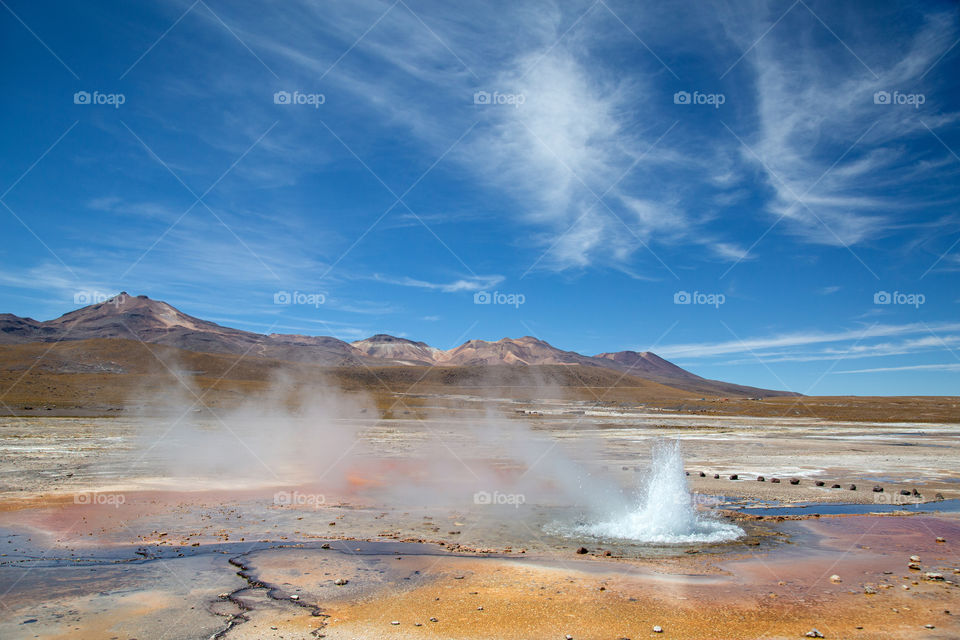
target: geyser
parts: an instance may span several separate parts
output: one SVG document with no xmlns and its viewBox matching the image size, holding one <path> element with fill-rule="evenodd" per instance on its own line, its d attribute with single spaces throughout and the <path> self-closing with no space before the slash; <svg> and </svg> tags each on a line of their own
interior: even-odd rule
<svg viewBox="0 0 960 640">
<path fill-rule="evenodd" d="M 657 544 L 680 544 L 721 542 L 735 540 L 745 533 L 737 526 L 696 510 L 687 484 L 679 441 L 670 441 L 658 441 L 652 449 L 651 466 L 635 507 L 610 519 L 581 525 L 575 528 L 575 533 L 608 539 L 612 538 Z"/>
</svg>

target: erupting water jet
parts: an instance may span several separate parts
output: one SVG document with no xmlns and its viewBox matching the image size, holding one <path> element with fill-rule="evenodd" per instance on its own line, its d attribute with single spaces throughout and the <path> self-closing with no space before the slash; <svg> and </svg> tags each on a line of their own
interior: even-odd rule
<svg viewBox="0 0 960 640">
<path fill-rule="evenodd" d="M 700 512 L 695 508 L 685 475 L 679 441 L 658 441 L 652 449 L 650 470 L 642 490 L 638 496 L 638 503 L 632 510 L 607 520 L 577 526 L 573 532 L 580 535 L 584 534 L 603 539 L 621 539 L 656 544 L 679 544 L 724 542 L 735 540 L 745 534 L 738 526 Z"/>
</svg>

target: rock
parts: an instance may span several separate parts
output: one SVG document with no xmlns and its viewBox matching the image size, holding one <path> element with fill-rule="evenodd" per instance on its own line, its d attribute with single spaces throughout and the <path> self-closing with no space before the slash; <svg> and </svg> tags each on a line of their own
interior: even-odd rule
<svg viewBox="0 0 960 640">
<path fill-rule="evenodd" d="M 840 489 L 841 487 L 841 485 L 839 484 L 834 484 L 830 486 L 832 487 L 830 488 L 835 489 Z"/>
<path fill-rule="evenodd" d="M 872 492 L 879 493 L 884 492 L 884 491 L 883 487 L 879 485 L 875 485 L 872 490 L 874 491 Z"/>
<path fill-rule="evenodd" d="M 584 547 L 580 546 L 582 547 L 577 548 L 576 553 L 581 555 L 584 554 L 588 553 L 588 550 Z"/>
<path fill-rule="evenodd" d="M 934 581 L 943 581 L 944 579 L 943 575 L 939 573 L 932 572 L 928 572 L 924 574 L 924 579 Z"/>
<path fill-rule="evenodd" d="M 912 570 L 920 570 L 922 566 L 918 563 L 912 562 L 908 564 L 908 568 Z"/>
<path fill-rule="evenodd" d="M 906 496 L 910 496 L 911 494 L 910 490 L 904 489 L 899 491 L 900 495 Z"/>
<path fill-rule="evenodd" d="M 328 543 L 324 543 L 321 545 L 321 549 L 330 549 L 330 544 Z"/>
<path fill-rule="evenodd" d="M 935 496 L 935 500 L 939 501 L 943 501 L 944 499 L 944 495 L 943 497 L 942 493 L 936 493 Z"/>
<path fill-rule="evenodd" d="M 848 486 L 848 490 L 855 491 L 857 490 L 857 486 L 855 484 L 851 484 L 849 485 Z"/>
<path fill-rule="evenodd" d="M 912 491 L 912 495 L 915 497 L 921 497 L 921 495 L 917 489 L 915 487 Z"/>
<path fill-rule="evenodd" d="M 573 636 L 569 634 L 566 634 L 565 637 L 566 640 L 573 640 Z"/>
<path fill-rule="evenodd" d="M 820 480 L 819 480 L 815 482 L 815 484 L 816 486 L 821 487 L 825 486 L 825 482 Z"/>
<path fill-rule="evenodd" d="M 431 622 L 438 622 L 438 618 L 434 617 L 430 617 L 429 620 Z"/>
<path fill-rule="evenodd" d="M 610 557 L 612 556 L 612 552 L 608 550 L 603 553 L 604 557 Z"/>
<path fill-rule="evenodd" d="M 820 632 L 815 628 L 813 628 L 805 634 L 805 637 L 816 638 L 824 638 L 823 634 Z"/>
<path fill-rule="evenodd" d="M 299 595 L 294 594 L 290 596 L 290 599 L 295 601 L 299 600 Z"/>
<path fill-rule="evenodd" d="M 791 485 L 799 485 L 800 483 L 800 479 L 796 478 L 791 478 L 790 481 L 789 481 Z"/>
<path fill-rule="evenodd" d="M 483 610 L 483 606 L 478 606 L 477 609 L 478 611 L 482 611 Z"/>
<path fill-rule="evenodd" d="M 946 542 L 945 538 L 941 537 L 937 537 L 936 540 L 937 543 L 944 543 Z"/>
<path fill-rule="evenodd" d="M 931 624 L 927 624 L 923 626 L 927 629 L 935 629 L 935 626 Z"/>
<path fill-rule="evenodd" d="M 773 483 L 779 483 L 781 482 L 779 478 L 774 478 L 771 478 L 770 482 Z"/>
<path fill-rule="evenodd" d="M 657 625 L 652 628 L 652 631 L 655 633 L 663 633 L 663 629 L 661 626 Z"/>
<path fill-rule="evenodd" d="M 339 579 L 334 580 L 334 584 L 338 586 L 342 586 L 348 584 L 349 580 L 347 579 L 341 578 L 337 578 Z"/>
<path fill-rule="evenodd" d="M 762 476 L 758 476 L 756 480 L 760 482 L 764 482 L 765 481 L 765 477 L 761 475 Z"/>
<path fill-rule="evenodd" d="M 910 559 L 911 562 L 921 562 L 921 558 L 919 556 L 915 555 L 911 555 L 909 559 Z"/>
<path fill-rule="evenodd" d="M 398 621 L 391 621 L 391 625 L 398 625 L 401 623 Z"/>
<path fill-rule="evenodd" d="M 738 474 L 731 474 L 729 477 L 730 480 L 738 480 Z"/>
<path fill-rule="evenodd" d="M 842 582 L 842 580 L 839 575 L 835 574 L 831 576 L 830 576 L 829 580 L 832 582 L 837 583 Z"/>
<path fill-rule="evenodd" d="M 877 592 L 875 588 L 872 586 L 868 585 L 864 587 L 864 593 L 870 595 L 876 594 Z"/>
<path fill-rule="evenodd" d="M 720 478 L 719 474 L 714 474 L 713 478 L 715 479 L 719 479 Z"/>
</svg>

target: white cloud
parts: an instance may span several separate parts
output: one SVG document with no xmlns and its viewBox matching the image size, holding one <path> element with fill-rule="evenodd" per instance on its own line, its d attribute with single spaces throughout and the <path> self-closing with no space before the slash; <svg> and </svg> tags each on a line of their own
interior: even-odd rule
<svg viewBox="0 0 960 640">
<path fill-rule="evenodd" d="M 405 276 L 397 278 L 375 274 L 372 278 L 377 281 L 395 285 L 441 291 L 445 293 L 450 293 L 468 291 L 479 291 L 493 288 L 503 281 L 504 277 L 499 275 L 481 276 L 473 276 L 444 283 L 438 283 L 421 280 Z"/>
</svg>

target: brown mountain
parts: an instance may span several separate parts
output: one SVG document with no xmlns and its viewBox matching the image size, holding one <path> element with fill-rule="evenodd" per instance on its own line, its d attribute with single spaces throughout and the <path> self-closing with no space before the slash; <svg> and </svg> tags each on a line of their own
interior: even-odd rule
<svg viewBox="0 0 960 640">
<path fill-rule="evenodd" d="M 351 344 L 332 337 L 277 334 L 266 335 L 226 327 L 187 315 L 167 303 L 122 293 L 112 299 L 70 312 L 56 319 L 43 322 L 7 314 L 0 315 L 0 344 L 16 344 L 104 339 L 125 339 L 168 346 L 193 352 L 240 355 L 324 366 L 388 366 L 487 367 L 499 365 L 530 366 L 568 366 L 591 367 L 618 371 L 619 375 L 643 379 L 689 392 L 707 395 L 762 396 L 795 395 L 791 393 L 753 388 L 699 377 L 649 352 L 624 351 L 587 356 L 571 351 L 562 350 L 531 336 L 493 341 L 472 340 L 446 351 L 404 338 L 378 334 Z"/>
</svg>

